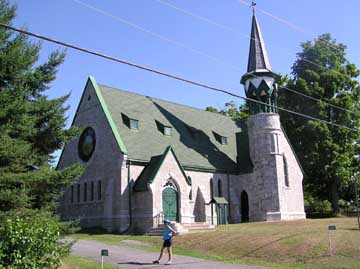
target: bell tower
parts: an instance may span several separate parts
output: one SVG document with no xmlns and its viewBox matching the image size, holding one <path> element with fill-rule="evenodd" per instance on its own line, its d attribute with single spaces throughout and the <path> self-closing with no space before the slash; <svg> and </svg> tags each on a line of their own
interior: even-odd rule
<svg viewBox="0 0 360 269">
<path fill-rule="evenodd" d="M 252 115 L 263 112 L 264 113 L 276 113 L 277 111 L 275 107 L 277 104 L 276 100 L 277 98 L 277 87 L 276 80 L 279 76 L 272 72 L 272 70 L 267 52 L 255 12 L 255 4 L 253 1 L 252 6 L 253 10 L 251 34 L 250 39 L 250 47 L 249 51 L 247 72 L 241 77 L 241 84 L 244 85 L 246 97 L 266 104 L 267 105 L 254 102 L 248 102 L 250 113 Z"/>
<path fill-rule="evenodd" d="M 278 87 L 276 81 L 279 77 L 272 70 L 265 45 L 255 13 L 255 2 L 252 3 L 253 10 L 252 23 L 247 71 L 241 78 L 241 82 L 244 86 L 247 98 L 251 99 L 258 102 L 247 101 L 250 111 L 250 115 L 247 121 L 250 155 L 254 168 L 253 173 L 248 175 L 243 187 L 245 191 L 249 194 L 249 215 L 250 221 L 305 219 L 302 182 L 303 176 L 301 167 L 291 146 L 281 126 L 279 115 L 276 108 L 277 104 L 277 93 Z"/>
</svg>

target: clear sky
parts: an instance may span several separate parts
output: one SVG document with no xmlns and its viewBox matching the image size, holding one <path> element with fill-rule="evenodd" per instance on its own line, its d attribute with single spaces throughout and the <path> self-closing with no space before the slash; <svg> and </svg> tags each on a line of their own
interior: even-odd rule
<svg viewBox="0 0 360 269">
<path fill-rule="evenodd" d="M 30 31 L 57 39 L 126 60 L 244 95 L 243 87 L 239 82 L 241 76 L 246 72 L 252 11 L 239 0 L 50 0 L 10 0 L 18 6 L 17 17 L 13 26 L 24 26 Z M 317 35 L 328 32 L 339 42 L 348 45 L 348 58 L 360 68 L 360 38 L 358 33 L 360 1 L 356 0 L 339 1 L 319 0 L 257 0 L 257 15 L 274 73 L 288 74 L 303 41 L 314 39 Z M 78 104 L 88 76 L 93 75 L 98 83 L 130 91 L 203 109 L 207 106 L 213 106 L 220 109 L 224 107 L 224 103 L 233 100 L 240 104 L 240 100 L 227 96 L 139 70 L 80 52 L 68 48 L 65 63 L 60 67 L 57 77 L 48 93 L 49 97 L 56 97 L 71 92 L 68 126 L 70 125 Z M 58 45 L 48 43 L 44 41 L 42 47 L 40 61 L 44 61 L 51 51 L 62 48 Z M 211 23 L 180 11 L 181 9 L 211 21 Z M 288 23 L 280 22 L 262 11 L 266 12 L 283 19 Z M 85 6 L 85 4 L 97 9 L 97 11 Z M 290 26 L 290 22 L 297 27 Z"/>
</svg>

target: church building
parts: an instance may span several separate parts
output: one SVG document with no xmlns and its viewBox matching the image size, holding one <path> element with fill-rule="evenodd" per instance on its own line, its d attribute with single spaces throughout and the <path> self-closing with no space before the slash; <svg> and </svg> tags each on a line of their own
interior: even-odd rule
<svg viewBox="0 0 360 269">
<path fill-rule="evenodd" d="M 220 224 L 254 221 L 275 221 L 305 219 L 302 182 L 303 176 L 302 169 L 281 125 L 277 108 L 277 76 L 272 70 L 255 13 L 252 19 L 250 46 L 247 71 L 241 78 L 247 98 L 254 100 L 248 102 L 250 115 L 247 121 L 235 121 L 223 115 L 113 88 L 97 83 L 93 77 L 89 77 L 74 118 L 73 125 L 83 129 L 80 137 L 66 144 L 59 161 L 58 169 L 80 162 L 85 168 L 85 172 L 77 182 L 65 190 L 57 211 L 63 220 L 80 219 L 82 227 L 100 227 L 113 232 L 147 233 L 155 229 L 166 219 L 172 220 L 183 233 L 200 224 L 210 228 Z"/>
</svg>

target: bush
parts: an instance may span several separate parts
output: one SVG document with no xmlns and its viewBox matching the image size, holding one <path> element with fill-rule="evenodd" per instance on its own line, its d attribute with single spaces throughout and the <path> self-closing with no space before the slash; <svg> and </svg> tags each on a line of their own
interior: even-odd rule
<svg viewBox="0 0 360 269">
<path fill-rule="evenodd" d="M 12 211 L 0 214 L 0 269 L 32 269 L 37 268 L 46 269 L 57 268 L 60 263 L 60 259 L 68 254 L 69 250 L 68 246 L 61 245 L 57 242 L 60 236 L 60 225 L 58 219 L 53 216 L 50 212 L 44 212 L 36 210 L 24 210 L 20 211 Z"/>
<path fill-rule="evenodd" d="M 60 222 L 60 234 L 61 236 L 73 234 L 80 231 L 80 222 L 79 220 L 75 220 L 73 221 L 66 221 Z"/>
<path fill-rule="evenodd" d="M 331 203 L 327 200 L 319 200 L 310 196 L 307 197 L 306 196 L 304 201 L 305 211 L 309 213 L 316 212 L 332 212 L 332 210 Z"/>
</svg>

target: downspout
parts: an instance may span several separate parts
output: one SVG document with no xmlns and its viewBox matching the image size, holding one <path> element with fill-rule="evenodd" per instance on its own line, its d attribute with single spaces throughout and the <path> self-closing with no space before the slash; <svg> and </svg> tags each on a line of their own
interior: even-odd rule
<svg viewBox="0 0 360 269">
<path fill-rule="evenodd" d="M 127 230 L 129 230 L 132 226 L 132 205 L 131 201 L 132 199 L 131 195 L 132 187 L 130 183 L 130 170 L 131 162 L 132 161 L 128 160 L 128 167 L 127 165 L 128 171 L 127 176 L 128 194 L 128 206 L 129 222 L 129 226 Z"/>
<path fill-rule="evenodd" d="M 230 193 L 230 176 L 228 171 L 227 173 L 227 185 L 228 189 L 227 187 L 228 191 L 228 211 L 227 220 L 229 224 L 230 222 L 231 210 L 231 200 L 230 196 L 231 198 Z"/>
</svg>

